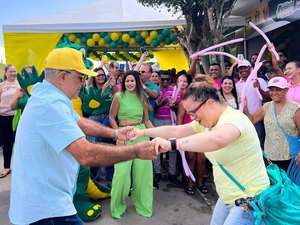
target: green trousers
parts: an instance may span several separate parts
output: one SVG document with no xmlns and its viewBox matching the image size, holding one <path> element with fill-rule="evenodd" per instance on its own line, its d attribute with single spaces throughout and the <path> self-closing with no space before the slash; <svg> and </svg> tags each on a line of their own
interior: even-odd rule
<svg viewBox="0 0 300 225">
<path fill-rule="evenodd" d="M 147 160 L 135 159 L 115 164 L 114 167 L 114 174 L 112 182 L 111 199 L 110 205 L 111 213 L 112 217 L 120 219 L 122 215 L 126 210 L 127 206 L 126 202 L 129 193 L 131 181 L 132 181 L 132 189 L 131 198 L 134 205 L 137 213 L 145 217 L 152 217 L 153 195 L 153 175 L 152 160 Z M 125 143 L 129 145 L 145 140 L 149 140 L 146 138 L 142 138 L 132 142 Z"/>
</svg>

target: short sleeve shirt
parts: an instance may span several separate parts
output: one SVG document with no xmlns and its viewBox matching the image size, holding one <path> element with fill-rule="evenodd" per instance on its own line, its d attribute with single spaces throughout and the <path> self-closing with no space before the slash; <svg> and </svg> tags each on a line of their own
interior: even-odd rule
<svg viewBox="0 0 300 225">
<path fill-rule="evenodd" d="M 245 186 L 249 194 L 253 196 L 261 192 L 269 186 L 269 182 L 260 147 L 258 138 L 254 127 L 250 120 L 241 112 L 228 106 L 226 109 L 221 115 L 216 125 L 212 129 L 212 131 L 225 124 L 230 124 L 236 127 L 240 132 L 240 137 L 238 138 L 228 145 L 218 150 L 211 152 L 206 152 L 205 154 L 212 164 L 213 168 L 214 181 L 216 185 L 216 189 L 220 197 L 224 202 L 226 204 L 234 204 L 234 201 L 242 197 L 246 197 L 244 192 L 243 192 L 228 178 L 220 168 L 217 163 L 218 162 L 224 166 L 241 184 Z M 199 133 L 199 124 L 195 121 L 191 123 L 194 131 Z"/>
<path fill-rule="evenodd" d="M 84 135 L 77 123 L 80 118 L 78 114 L 73 110 L 71 101 L 65 94 L 50 83 L 45 80 L 43 82 L 36 84 L 31 91 L 31 95 L 20 119 L 16 135 L 13 159 L 13 166 L 10 207 L 9 214 L 12 223 L 17 224 L 28 224 L 45 218 L 67 216 L 76 214 L 76 210 L 73 204 L 73 198 L 76 188 L 76 182 L 79 169 L 79 165 L 77 161 L 66 149 L 71 143 Z"/>
</svg>

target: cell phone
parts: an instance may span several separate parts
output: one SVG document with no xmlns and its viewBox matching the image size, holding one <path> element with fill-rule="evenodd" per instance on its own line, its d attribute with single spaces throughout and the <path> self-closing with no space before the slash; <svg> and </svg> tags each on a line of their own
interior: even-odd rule
<svg viewBox="0 0 300 225">
<path fill-rule="evenodd" d="M 141 47 L 140 50 L 141 54 L 142 53 L 148 52 L 147 51 L 146 47 Z"/>
<path fill-rule="evenodd" d="M 244 58 L 243 54 L 238 54 L 237 57 L 239 60 L 244 60 Z"/>
<path fill-rule="evenodd" d="M 120 66 L 120 71 L 122 71 L 123 73 L 125 66 L 125 64 L 121 63 Z"/>
</svg>

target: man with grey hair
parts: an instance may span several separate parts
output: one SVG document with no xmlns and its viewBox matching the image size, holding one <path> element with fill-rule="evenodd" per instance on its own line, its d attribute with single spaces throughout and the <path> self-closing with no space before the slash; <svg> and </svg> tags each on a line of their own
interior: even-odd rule
<svg viewBox="0 0 300 225">
<path fill-rule="evenodd" d="M 127 141 L 127 132 L 134 128 L 130 127 L 115 130 L 79 116 L 73 109 L 71 99 L 77 98 L 80 90 L 87 76 L 95 76 L 99 74 L 85 68 L 81 52 L 71 48 L 60 48 L 52 50 L 46 59 L 45 66 L 46 77 L 44 81 L 35 85 L 31 91 L 31 96 L 25 108 L 19 123 L 17 131 L 13 158 L 14 164 L 12 178 L 11 197 L 9 214 L 12 224 L 51 224 L 55 225 L 62 224 L 83 225 L 73 204 L 73 198 L 76 188 L 76 182 L 79 169 L 79 165 L 87 165 L 91 166 L 108 165 L 135 158 L 156 160 L 156 153 L 154 148 L 155 142 L 145 142 L 129 146 L 117 146 L 89 143 L 84 135 L 108 137 Z"/>
</svg>

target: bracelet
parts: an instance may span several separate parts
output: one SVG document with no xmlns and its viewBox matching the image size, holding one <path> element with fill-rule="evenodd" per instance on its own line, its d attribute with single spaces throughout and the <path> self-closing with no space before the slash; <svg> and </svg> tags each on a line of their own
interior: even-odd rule
<svg viewBox="0 0 300 225">
<path fill-rule="evenodd" d="M 119 130 L 117 129 L 115 129 L 115 140 L 118 140 L 119 134 Z"/>
<path fill-rule="evenodd" d="M 170 138 L 169 140 L 171 144 L 171 151 L 176 151 L 177 149 L 177 142 L 176 138 Z"/>
</svg>

